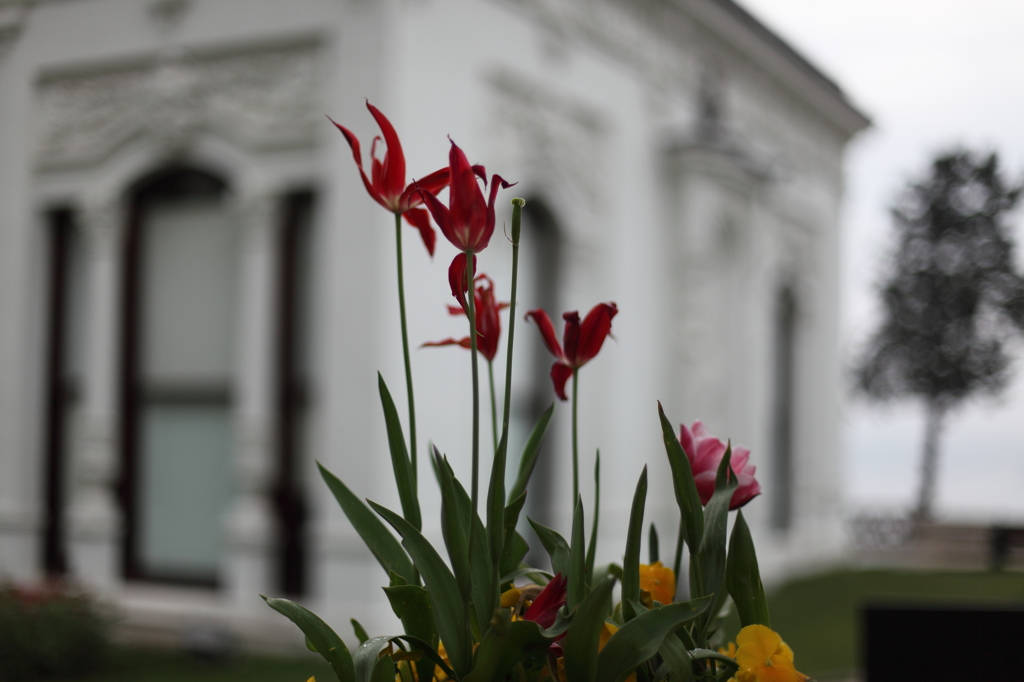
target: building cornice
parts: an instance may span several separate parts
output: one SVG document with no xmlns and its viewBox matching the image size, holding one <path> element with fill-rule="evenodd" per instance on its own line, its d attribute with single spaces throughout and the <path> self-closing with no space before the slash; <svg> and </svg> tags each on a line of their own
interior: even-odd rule
<svg viewBox="0 0 1024 682">
<path fill-rule="evenodd" d="M 776 79 L 806 104 L 828 119 L 849 137 L 872 124 L 870 119 L 850 102 L 837 84 L 825 75 L 785 41 L 732 0 L 658 0 L 673 6 L 739 52 L 765 72 Z"/>
</svg>

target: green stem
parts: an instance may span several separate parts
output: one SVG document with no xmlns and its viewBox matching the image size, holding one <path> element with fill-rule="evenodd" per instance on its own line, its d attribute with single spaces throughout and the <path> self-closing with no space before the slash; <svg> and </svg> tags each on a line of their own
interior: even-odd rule
<svg viewBox="0 0 1024 682">
<path fill-rule="evenodd" d="M 681 517 L 680 523 L 674 561 L 674 571 L 676 582 L 676 589 L 678 594 L 678 589 L 681 567 L 682 555 L 685 538 L 685 521 Z"/>
<path fill-rule="evenodd" d="M 522 210 L 525 205 L 525 200 L 521 198 L 513 198 L 511 203 L 513 207 L 511 232 L 512 250 L 512 267 L 509 323 L 507 349 L 502 428 L 502 441 L 507 444 L 510 416 L 513 356 L 513 346 L 516 316 L 519 246 L 521 231 L 521 218 Z"/>
<path fill-rule="evenodd" d="M 414 492 L 417 486 L 417 461 L 416 428 L 413 385 L 408 338 L 407 323 L 404 288 L 402 244 L 402 229 L 401 214 L 395 212 L 397 265 L 398 289 L 403 350 L 408 399 L 409 427 L 409 438 L 411 463 Z"/>
<path fill-rule="evenodd" d="M 497 417 L 495 384 L 494 379 L 493 362 L 488 360 L 488 366 L 491 412 L 493 448 L 496 453 L 498 446 Z"/>
<path fill-rule="evenodd" d="M 468 304 L 468 312 L 470 333 L 473 398 L 472 411 L 472 474 L 471 487 L 472 519 L 477 518 L 478 502 L 479 456 L 479 377 L 477 351 L 477 334 L 475 322 L 475 283 L 473 279 L 473 265 L 474 253 L 467 251 L 466 277 L 469 283 Z"/>
<path fill-rule="evenodd" d="M 572 407 L 572 452 L 573 474 L 573 498 L 574 502 L 578 498 L 579 494 L 578 459 L 577 417 L 578 395 L 578 369 L 574 367 L 572 377 L 573 384 Z"/>
</svg>

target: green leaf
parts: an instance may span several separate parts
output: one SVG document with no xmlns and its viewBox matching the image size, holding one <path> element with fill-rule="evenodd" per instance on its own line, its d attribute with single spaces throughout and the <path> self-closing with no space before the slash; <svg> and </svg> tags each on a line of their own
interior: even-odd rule
<svg viewBox="0 0 1024 682">
<path fill-rule="evenodd" d="M 594 474 L 595 482 L 594 494 L 595 494 L 592 526 L 586 558 L 586 573 L 588 586 L 592 584 L 595 579 L 594 572 L 594 566 L 596 555 L 598 525 L 598 521 L 600 506 L 600 450 L 596 450 Z"/>
<path fill-rule="evenodd" d="M 449 665 L 436 651 L 435 647 L 429 645 L 422 640 L 413 636 L 401 635 L 394 638 L 395 639 L 403 640 L 410 644 L 413 650 L 422 651 L 426 657 L 421 661 L 426 667 L 426 672 L 420 672 L 420 679 L 431 680 L 432 678 L 434 665 L 439 666 L 448 678 L 454 680 L 456 679 L 456 675 Z M 423 670 L 423 668 L 418 668 L 418 670 Z"/>
<path fill-rule="evenodd" d="M 667 636 L 684 623 L 698 616 L 706 610 L 711 601 L 711 597 L 705 597 L 685 602 L 680 602 L 656 608 L 639 614 L 611 637 L 598 656 L 596 682 L 622 682 L 633 670 L 656 654 Z"/>
<path fill-rule="evenodd" d="M 499 601 L 497 569 L 491 563 L 488 549 L 486 532 L 480 519 L 472 513 L 470 496 L 452 472 L 450 464 L 445 458 L 441 466 L 445 470 L 454 490 L 452 497 L 457 504 L 451 506 L 458 509 L 468 539 L 467 554 L 470 580 L 467 599 L 473 602 L 478 628 L 486 628 L 494 609 L 498 607 Z"/>
<path fill-rule="evenodd" d="M 388 522 L 403 537 L 403 545 L 409 553 L 421 573 L 434 610 L 435 625 L 454 669 L 460 678 L 469 672 L 472 664 L 472 654 L 466 610 L 459 594 L 458 585 L 454 576 L 434 549 L 418 530 L 398 514 L 371 501 L 370 506 Z"/>
<path fill-rule="evenodd" d="M 633 499 L 627 534 L 625 553 L 623 562 L 622 598 L 624 615 L 627 621 L 633 617 L 632 609 L 628 604 L 628 600 L 640 601 L 640 583 L 639 570 L 641 538 L 647 490 L 647 469 L 645 465 L 638 481 Z"/>
<path fill-rule="evenodd" d="M 506 531 L 506 539 L 509 530 L 514 530 L 518 524 L 519 517 L 526 500 L 526 492 L 524 491 L 517 496 L 510 499 L 503 512 L 503 525 Z"/>
<path fill-rule="evenodd" d="M 498 589 L 498 577 L 496 567 L 491 563 L 487 548 L 487 536 L 483 525 L 477 516 L 474 520 L 473 530 L 474 536 L 471 545 L 471 551 L 472 599 L 478 623 L 482 629 L 486 629 L 495 609 L 499 607 L 500 596 Z"/>
<path fill-rule="evenodd" d="M 504 545 L 505 535 L 504 513 L 505 509 L 505 482 L 507 435 L 507 430 L 504 431 L 493 460 L 486 505 L 486 525 L 490 559 L 491 564 L 497 566 L 500 560 Z"/>
<path fill-rule="evenodd" d="M 495 680 L 503 680 L 506 674 L 520 661 L 529 654 L 543 652 L 550 644 L 551 640 L 545 636 L 537 623 L 525 619 L 509 623 L 504 637 L 499 635 L 499 628 L 491 628 L 482 640 L 477 655 L 475 668 L 463 682 L 491 682 Z"/>
<path fill-rule="evenodd" d="M 596 581 L 592 591 L 582 600 L 573 618 L 574 624 L 569 630 L 562 644 L 564 655 L 564 661 L 567 678 L 576 682 L 593 682 L 597 674 L 597 667 L 599 640 L 604 621 L 607 604 L 611 597 L 614 581 L 605 576 Z"/>
<path fill-rule="evenodd" d="M 422 523 L 416 486 L 412 471 L 412 467 L 406 446 L 399 417 L 392 398 L 380 373 L 378 373 L 378 383 L 385 421 L 395 479 L 404 516 L 417 530 L 421 529 Z"/>
<path fill-rule="evenodd" d="M 356 676 L 352 656 L 342 640 L 325 622 L 306 608 L 287 599 L 269 598 L 262 596 L 266 603 L 272 608 L 288 618 L 299 627 L 313 647 L 331 666 L 340 682 L 355 682 Z"/>
<path fill-rule="evenodd" d="M 690 463 L 659 401 L 659 415 L 662 428 L 663 439 L 672 473 L 675 496 L 685 530 L 685 537 L 691 553 L 695 553 L 702 539 L 704 523 L 703 510 L 694 480 Z"/>
<path fill-rule="evenodd" d="M 551 559 L 553 571 L 567 576 L 569 571 L 570 553 L 569 545 L 561 535 L 528 517 L 528 520 Z"/>
<path fill-rule="evenodd" d="M 716 678 L 723 681 L 731 679 L 739 668 L 739 666 L 736 660 L 712 650 L 700 648 L 695 648 L 688 651 L 692 658 L 696 660 L 714 660 L 719 667 Z"/>
<path fill-rule="evenodd" d="M 442 534 L 461 598 L 465 602 L 469 602 L 472 586 L 472 579 L 469 556 L 469 509 L 461 509 L 454 477 L 446 458 L 443 459 L 435 447 L 433 453 L 436 460 L 441 488 L 441 524 Z"/>
<path fill-rule="evenodd" d="M 735 523 L 731 534 L 726 569 L 726 585 L 735 604 L 743 627 L 754 624 L 759 624 L 770 628 L 770 618 L 764 589 L 761 580 L 755 550 L 750 531 L 743 516 L 742 511 L 738 511 Z"/>
<path fill-rule="evenodd" d="M 362 500 L 355 496 L 345 484 L 318 462 L 318 466 L 322 477 L 351 523 L 371 552 L 386 572 L 395 572 L 410 582 L 418 582 L 415 569 L 407 554 L 399 542 L 388 529 L 373 513 Z"/>
<path fill-rule="evenodd" d="M 521 535 L 513 529 L 509 537 L 506 541 L 505 547 L 499 565 L 499 575 L 505 576 L 517 570 L 526 554 L 529 550 L 529 546 Z M 502 580 L 500 585 L 505 585 L 506 581 Z"/>
<path fill-rule="evenodd" d="M 694 678 L 691 659 L 686 648 L 677 636 L 666 636 L 658 652 L 668 673 L 668 682 L 691 682 Z"/>
<path fill-rule="evenodd" d="M 369 638 L 369 637 L 362 625 L 355 618 L 351 618 L 350 621 L 353 627 L 354 632 L 357 638 L 361 644 L 366 642 Z"/>
<path fill-rule="evenodd" d="M 522 576 L 531 576 L 536 574 L 545 577 L 546 581 L 538 582 L 538 584 L 545 584 L 553 578 L 553 575 L 547 571 L 528 566 L 524 564 L 515 570 L 501 576 L 500 580 L 502 584 L 508 583 Z"/>
<path fill-rule="evenodd" d="M 584 521 L 582 498 L 578 496 L 576 502 L 573 519 L 570 552 L 569 571 L 567 577 L 567 595 L 566 608 L 571 612 L 583 599 L 586 593 L 585 554 Z"/>
<path fill-rule="evenodd" d="M 526 499 L 525 491 L 510 501 L 506 506 L 503 513 L 504 537 L 504 543 L 498 563 L 498 575 L 505 575 L 518 568 L 523 558 L 529 550 L 529 546 L 521 535 L 516 530 L 520 514 Z"/>
<path fill-rule="evenodd" d="M 396 616 L 401 620 L 405 634 L 417 638 L 433 649 L 437 649 L 438 639 L 432 606 L 426 589 L 417 585 L 394 585 L 383 588 Z M 424 659 L 416 664 L 420 679 L 430 679 L 434 665 Z"/>
<path fill-rule="evenodd" d="M 659 554 L 659 540 L 657 531 L 654 523 L 652 522 L 649 527 L 649 564 L 653 564 L 660 561 Z"/>
<path fill-rule="evenodd" d="M 701 625 L 701 636 L 697 639 L 702 639 L 712 618 L 717 614 L 726 597 L 725 582 L 727 531 L 727 522 L 729 507 L 733 493 L 738 485 L 738 479 L 730 470 L 731 446 L 727 446 L 716 475 L 716 488 L 705 510 L 705 527 L 703 536 L 696 558 L 702 580 L 701 586 L 703 591 L 695 596 L 715 595 L 715 603 L 703 617 Z"/>
<path fill-rule="evenodd" d="M 553 402 L 542 414 L 528 437 L 521 456 L 517 478 L 512 487 L 508 492 L 508 499 L 515 499 L 525 491 L 537 460 L 544 435 L 552 416 L 554 408 Z"/>
<path fill-rule="evenodd" d="M 356 682 L 394 682 L 395 678 L 393 660 L 387 655 L 380 656 L 381 651 L 390 645 L 393 638 L 389 636 L 379 636 L 368 639 L 360 645 L 354 656 L 354 663 L 356 678 Z"/>
</svg>

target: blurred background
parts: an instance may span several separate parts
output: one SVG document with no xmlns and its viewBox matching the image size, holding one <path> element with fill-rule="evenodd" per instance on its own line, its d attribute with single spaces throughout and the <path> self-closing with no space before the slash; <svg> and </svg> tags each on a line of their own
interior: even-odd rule
<svg viewBox="0 0 1024 682">
<path fill-rule="evenodd" d="M 395 628 L 378 586 L 385 579 L 315 472 L 319 460 L 360 495 L 397 507 L 376 389 L 380 370 L 406 420 L 395 291 L 393 218 L 366 195 L 350 150 L 324 113 L 358 135 L 366 169 L 376 128 L 365 100 L 385 112 L 401 136 L 411 180 L 446 165 L 449 134 L 475 162 L 519 185 L 498 195 L 498 229 L 480 263 L 507 299 L 508 247 L 501 233 L 511 196 L 526 197 L 511 450 L 517 453 L 535 419 L 551 402 L 550 357 L 522 313 L 543 306 L 561 331 L 560 313 L 615 300 L 614 337 L 580 375 L 583 471 L 603 452 L 601 558 L 619 561 L 633 482 L 645 463 L 653 472 L 648 512 L 668 548 L 677 519 L 655 417 L 656 398 L 675 423 L 702 419 L 714 435 L 750 447 L 764 493 L 746 508 L 770 595 L 774 626 L 795 649 L 797 668 L 820 679 L 864 679 L 860 608 L 878 601 L 1009 606 L 1024 604 L 1024 383 L 1011 360 L 1004 389 L 993 396 L 972 395 L 944 413 L 930 513 L 916 516 L 928 414 L 920 394 L 878 403 L 855 391 L 855 373 L 887 312 L 879 295 L 902 241 L 891 212 L 943 155 L 967 150 L 983 161 L 994 152 L 1008 188 L 1024 181 L 1024 100 L 1017 87 L 1024 50 L 1016 36 L 1024 11 L 1010 1 L 860 3 L 854 8 L 809 0 L 294 0 L 0 0 L 0 582 L 0 608 L 24 618 L 26 604 L 51 604 L 35 625 L 0 628 L 0 652 L 30 629 L 107 630 L 118 644 L 96 669 L 95 679 L 304 679 L 319 670 L 315 658 L 269 661 L 254 654 L 298 655 L 303 638 L 256 595 L 287 595 L 309 606 L 351 640 L 347 618 L 356 617 L 374 634 Z M 427 438 L 446 451 L 461 479 L 468 479 L 468 352 L 454 347 L 414 350 L 421 460 Z M 442 238 L 432 259 L 414 229 L 403 228 L 412 345 L 465 335 L 464 320 L 448 316 L 447 265 L 454 251 Z M 568 409 L 558 403 L 526 512 L 557 529 L 569 523 Z M 62 678 L 70 672 L 29 664 L 0 668 L 0 679 Z M 421 484 L 427 535 L 439 539 L 437 494 L 428 476 Z M 1007 210 L 995 222 L 1017 245 L 1024 236 L 1020 211 Z M 26 657 L 61 658 L 57 643 L 44 642 Z M 1021 335 L 1005 331 L 1005 357 L 1019 356 Z M 74 588 L 38 587 L 56 579 Z M 583 499 L 595 493 L 587 472 Z"/>
</svg>

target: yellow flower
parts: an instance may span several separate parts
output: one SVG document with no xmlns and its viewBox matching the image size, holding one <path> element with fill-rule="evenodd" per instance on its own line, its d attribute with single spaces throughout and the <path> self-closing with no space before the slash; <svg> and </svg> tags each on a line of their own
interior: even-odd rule
<svg viewBox="0 0 1024 682">
<path fill-rule="evenodd" d="M 434 680 L 437 682 L 444 682 L 449 679 L 440 666 L 435 665 L 434 670 Z M 450 666 L 450 661 L 445 651 L 443 643 L 439 642 L 437 652 L 444 662 Z"/>
<path fill-rule="evenodd" d="M 734 658 L 739 666 L 736 676 L 729 682 L 803 682 L 809 678 L 795 670 L 793 661 L 794 657 L 792 649 L 784 643 L 779 635 L 764 625 L 751 625 L 743 628 L 737 636 L 735 644 L 730 643 L 728 649 L 719 651 Z"/>
<path fill-rule="evenodd" d="M 599 635 L 599 651 L 603 650 L 609 639 L 620 629 L 617 625 L 605 621 Z M 636 682 L 636 672 L 630 674 L 630 676 L 626 678 L 625 682 Z"/>
<path fill-rule="evenodd" d="M 673 570 L 662 565 L 660 561 L 649 564 L 640 564 L 639 569 L 641 590 L 649 593 L 651 599 L 662 604 L 672 603 L 676 587 L 676 578 Z"/>
<path fill-rule="evenodd" d="M 500 605 L 503 608 L 513 608 L 518 602 L 522 593 L 522 591 L 515 587 L 513 587 L 501 594 Z"/>
</svg>

